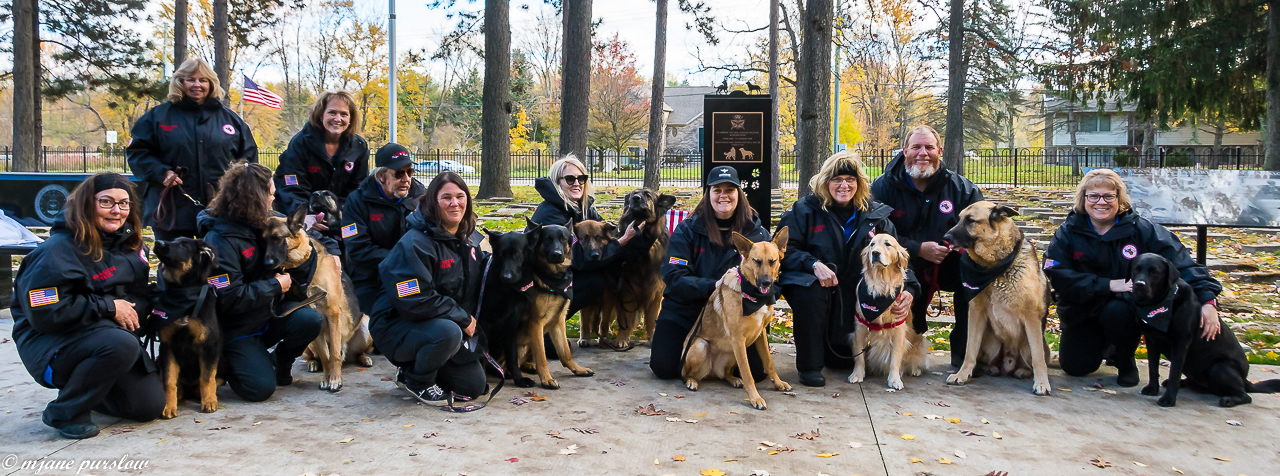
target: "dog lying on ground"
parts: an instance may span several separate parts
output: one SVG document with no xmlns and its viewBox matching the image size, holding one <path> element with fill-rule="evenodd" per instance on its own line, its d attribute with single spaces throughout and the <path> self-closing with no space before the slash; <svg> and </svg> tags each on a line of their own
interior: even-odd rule
<svg viewBox="0 0 1280 476">
<path fill-rule="evenodd" d="M 1156 403 L 1164 408 L 1174 406 L 1181 385 L 1220 396 L 1219 406 L 1226 407 L 1252 403 L 1249 393 L 1274 393 L 1280 390 L 1280 378 L 1255 383 L 1248 381 L 1249 364 L 1244 352 L 1230 327 L 1219 319 L 1220 333 L 1213 341 L 1207 340 L 1200 333 L 1201 308 L 1190 285 L 1182 280 L 1177 269 L 1162 255 L 1146 252 L 1130 262 L 1130 274 L 1133 284 L 1133 301 L 1137 307 L 1148 349 L 1149 383 L 1140 392 L 1151 397 L 1159 394 L 1159 372 L 1161 354 L 1169 359 L 1170 367 L 1165 393 Z"/>
<path fill-rule="evenodd" d="M 665 286 L 661 274 L 661 265 L 667 261 L 667 246 L 671 238 L 666 227 L 666 213 L 677 203 L 674 196 L 658 193 L 649 189 L 643 188 L 627 193 L 624 198 L 624 209 L 617 228 L 624 231 L 636 224 L 639 232 L 633 239 L 652 242 L 649 253 L 627 260 L 617 267 L 617 290 L 613 304 L 614 312 L 617 316 L 618 332 L 614 346 L 615 350 L 629 350 L 632 346 L 629 339 L 643 321 L 646 339 L 651 339 L 661 307 L 662 296 Z"/>
<path fill-rule="evenodd" d="M 290 273 L 293 284 L 281 299 L 286 302 L 307 302 L 323 316 L 320 333 L 303 354 L 308 363 L 308 371 L 324 370 L 324 376 L 318 387 L 336 393 L 342 386 L 342 362 L 357 363 L 364 367 L 373 366 L 372 359 L 367 355 L 372 343 L 368 327 L 368 317 L 359 311 L 353 283 L 339 268 L 337 263 L 321 244 L 306 234 L 304 225 L 307 209 L 299 206 L 289 218 L 271 217 L 263 234 L 266 242 L 264 259 L 281 263 L 284 271 Z"/>
<path fill-rule="evenodd" d="M 494 358 L 504 362 L 504 370 L 518 387 L 534 387 L 533 380 L 522 375 L 519 364 L 519 340 L 523 319 L 528 309 L 534 285 L 532 275 L 523 268 L 529 245 L 524 233 L 514 232 L 503 233 L 484 229 L 493 252 L 484 283 L 485 292 L 479 313 L 476 318 Z"/>
<path fill-rule="evenodd" d="M 580 337 L 578 343 L 580 347 L 589 347 L 596 344 L 607 345 L 610 327 L 616 319 L 617 295 L 616 297 L 617 279 L 616 273 L 601 273 L 601 279 L 605 279 L 604 294 L 595 304 L 585 307 L 580 311 L 581 321 Z M 583 249 L 586 261 L 599 260 L 610 241 L 617 237 L 617 227 L 613 223 L 590 220 L 584 220 L 573 225 L 573 232 Z M 592 334 L 598 337 L 592 340 Z"/>
<path fill-rule="evenodd" d="M 966 252 L 962 257 L 962 269 L 968 266 L 978 270 L 976 276 L 963 276 L 965 293 L 973 296 L 970 302 L 967 347 L 964 362 L 959 371 L 948 377 L 948 384 L 963 385 L 971 378 L 979 362 L 984 362 L 986 375 L 1010 374 L 1017 378 L 1034 377 L 1032 390 L 1037 395 L 1049 395 L 1051 391 L 1047 367 L 1048 347 L 1043 335 L 1051 298 L 1047 278 L 1039 264 L 1034 245 L 1024 241 L 1022 233 L 1010 217 L 1018 215 L 1013 209 L 980 200 L 961 211 L 959 223 L 945 234 L 944 238 Z"/>
<path fill-rule="evenodd" d="M 162 418 L 169 419 L 177 416 L 177 403 L 185 395 L 200 394 L 202 412 L 211 413 L 219 409 L 216 388 L 222 384 L 217 377 L 222 341 L 216 310 L 216 296 L 207 280 L 214 267 L 214 250 L 202 241 L 188 238 L 180 238 L 172 242 L 156 241 L 154 251 L 163 266 L 160 278 L 166 286 L 151 314 L 163 323 L 157 333 L 161 343 L 159 363 L 165 394 L 165 402 Z"/>
<path fill-rule="evenodd" d="M 682 374 L 689 389 L 698 391 L 700 380 L 710 376 L 726 380 L 734 387 L 745 387 L 752 406 L 760 410 L 766 409 L 766 403 L 759 394 L 747 360 L 747 345 L 753 345 L 762 362 L 764 370 L 778 391 L 789 391 L 791 386 L 779 378 L 773 364 L 767 340 L 767 330 L 773 319 L 771 286 L 776 282 L 788 238 L 788 228 L 782 227 L 770 242 L 754 243 L 737 232 L 731 234 L 733 243 L 743 258 L 740 267 L 730 269 L 719 281 L 713 294 L 700 315 L 685 343 L 685 355 Z M 737 368 L 740 378 L 732 375 Z"/>
<path fill-rule="evenodd" d="M 904 288 L 909 259 L 908 251 L 900 245 L 892 235 L 878 233 L 862 252 L 863 278 L 858 287 L 857 317 L 859 323 L 851 339 L 851 349 L 857 352 L 854 369 L 848 379 L 851 384 L 864 381 L 869 360 L 872 373 L 888 374 L 888 387 L 901 390 L 904 386 L 901 377 L 904 365 L 911 376 L 919 376 L 928 366 L 923 334 L 916 333 L 911 323 L 911 314 L 899 320 L 889 310 Z"/>
<path fill-rule="evenodd" d="M 529 246 L 523 267 L 532 272 L 534 286 L 529 290 L 532 294 L 529 307 L 525 314 L 519 343 L 523 363 L 531 364 L 531 368 L 539 375 L 542 388 L 557 389 L 558 385 L 549 372 L 543 335 L 548 333 L 562 364 L 577 376 L 590 376 L 595 374 L 591 369 L 580 366 L 573 360 L 568 343 L 565 319 L 572 293 L 571 251 L 570 246 L 572 236 L 566 227 L 555 225 L 540 225 L 527 219 L 525 236 Z"/>
</svg>

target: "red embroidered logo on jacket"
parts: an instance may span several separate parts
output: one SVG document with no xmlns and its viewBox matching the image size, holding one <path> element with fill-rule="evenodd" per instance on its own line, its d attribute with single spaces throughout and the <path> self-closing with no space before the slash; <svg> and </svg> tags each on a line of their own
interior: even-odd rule
<svg viewBox="0 0 1280 476">
<path fill-rule="evenodd" d="M 240 252 L 244 258 L 251 258 L 253 255 L 256 248 L 252 246 Z"/>
<path fill-rule="evenodd" d="M 440 268 L 442 269 L 446 269 L 451 268 L 451 267 L 454 263 L 455 259 L 451 258 L 447 259 L 440 262 Z"/>
<path fill-rule="evenodd" d="M 117 268 L 113 266 L 99 273 L 92 275 L 93 280 L 104 280 L 113 276 L 114 272 Z"/>
<path fill-rule="evenodd" d="M 178 125 L 172 125 L 158 124 L 158 125 L 162 130 L 166 132 L 170 132 L 176 129 Z"/>
<path fill-rule="evenodd" d="M 308 173 L 318 173 L 322 170 L 320 166 L 309 166 L 307 167 Z"/>
<path fill-rule="evenodd" d="M 384 214 L 380 213 L 370 214 L 370 220 L 373 221 L 380 221 L 384 216 Z"/>
<path fill-rule="evenodd" d="M 1075 251 L 1073 254 L 1073 260 L 1079 260 L 1083 259 L 1084 255 L 1084 251 Z"/>
<path fill-rule="evenodd" d="M 903 210 L 893 210 L 891 213 L 891 217 L 897 218 L 905 215 L 905 211 Z"/>
<path fill-rule="evenodd" d="M 822 233 L 825 228 L 825 224 L 820 224 L 812 227 L 811 228 L 811 232 L 814 233 Z"/>
</svg>

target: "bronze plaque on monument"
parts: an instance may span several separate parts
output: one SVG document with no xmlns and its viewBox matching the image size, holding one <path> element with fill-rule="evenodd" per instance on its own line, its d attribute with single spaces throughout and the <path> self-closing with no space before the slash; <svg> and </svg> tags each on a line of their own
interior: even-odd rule
<svg viewBox="0 0 1280 476">
<path fill-rule="evenodd" d="M 713 112 L 711 131 L 711 162 L 716 163 L 761 163 L 767 154 L 764 130 L 764 112 Z"/>
</svg>

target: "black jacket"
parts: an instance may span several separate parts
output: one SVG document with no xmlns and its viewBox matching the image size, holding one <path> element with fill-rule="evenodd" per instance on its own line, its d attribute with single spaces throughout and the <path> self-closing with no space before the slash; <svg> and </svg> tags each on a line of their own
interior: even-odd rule
<svg viewBox="0 0 1280 476">
<path fill-rule="evenodd" d="M 691 327 L 715 290 L 716 284 L 729 269 L 739 264 L 741 258 L 736 248 L 724 237 L 725 246 L 717 246 L 712 243 L 701 218 L 695 213 L 677 225 L 668 246 L 669 259 L 661 268 L 662 276 L 665 287 L 662 304 L 663 314 L 681 318 L 686 326 Z M 759 217 L 755 216 L 753 228 L 743 235 L 755 243 L 771 239 L 769 231 L 760 224 Z M 775 286 L 774 293 L 779 287 Z"/>
<path fill-rule="evenodd" d="M 347 135 L 340 139 L 338 150 L 332 158 L 327 155 L 324 142 L 324 131 L 316 129 L 308 122 L 290 141 L 286 149 L 281 155 L 273 177 L 278 197 L 276 205 L 280 211 L 288 214 L 301 204 L 305 206 L 309 202 L 311 192 L 327 189 L 338 197 L 340 207 L 347 196 L 360 187 L 362 180 L 369 176 L 369 148 L 364 138 L 356 134 Z"/>
<path fill-rule="evenodd" d="M 821 198 L 813 193 L 796 202 L 791 209 L 782 215 L 777 228 L 788 227 L 789 238 L 779 280 L 780 285 L 810 286 L 818 281 L 812 268 L 818 260 L 829 266 L 834 265 L 841 288 L 853 292 L 863 272 L 861 254 L 872 236 L 883 232 L 897 238 L 897 231 L 889 217 L 893 209 L 879 202 L 873 200 L 866 211 L 859 211 L 855 219 L 856 226 L 847 241 L 844 236 L 842 225 L 835 214 L 822 208 Z M 913 272 L 907 269 L 905 290 L 917 298 L 920 293 L 920 286 Z"/>
<path fill-rule="evenodd" d="M 79 339 L 90 330 L 106 327 L 119 327 L 114 318 L 116 310 L 114 299 L 123 299 L 133 302 L 140 322 L 144 324 L 150 312 L 151 287 L 149 283 L 149 267 L 145 249 L 131 250 L 124 244 L 131 230 L 127 224 L 121 230 L 102 236 L 103 254 L 101 260 L 96 261 L 82 252 L 71 231 L 59 215 L 50 233 L 50 237 L 24 258 L 15 280 L 11 311 L 14 321 L 12 335 L 24 365 L 37 382 L 46 387 L 53 388 L 44 378 L 45 370 L 61 346 Z"/>
<path fill-rule="evenodd" d="M 470 242 L 464 242 L 440 228 L 434 220 L 425 219 L 420 210 L 410 214 L 408 220 L 409 229 L 378 267 L 384 289 L 374 307 L 370 325 L 371 334 L 379 335 L 396 320 L 416 322 L 434 319 L 449 319 L 464 328 L 468 326 L 477 306 L 481 279 L 481 264 L 489 255 L 479 250 L 479 242 L 484 237 L 478 232 L 473 232 Z"/>
<path fill-rule="evenodd" d="M 155 212 L 164 188 L 163 181 L 167 172 L 181 166 L 188 170 L 181 187 L 184 192 L 207 206 L 211 198 L 206 195 L 206 184 L 216 184 L 233 160 L 243 158 L 257 163 L 258 149 L 248 125 L 237 115 L 213 97 L 199 105 L 188 99 L 176 103 L 165 101 L 142 116 L 131 130 L 131 141 L 127 147 L 127 159 L 131 172 L 146 184 L 144 212 L 146 225 L 166 230 L 193 230 L 197 228 L 196 215 L 202 209 L 174 190 L 170 195 L 172 202 L 166 200 L 164 217 L 157 219 Z M 173 226 L 168 226 L 172 218 Z"/>
<path fill-rule="evenodd" d="M 215 268 L 212 272 L 210 282 L 214 287 L 217 298 L 218 321 L 226 340 L 263 332 L 273 315 L 271 306 L 282 293 L 279 281 L 274 277 L 278 272 L 266 268 L 263 262 L 262 243 L 259 230 L 241 221 L 211 216 L 203 212 L 198 216 L 199 231 L 204 241 L 215 250 Z"/>
<path fill-rule="evenodd" d="M 571 227 L 570 222 L 575 223 L 587 220 L 604 221 L 594 207 L 595 197 L 588 194 L 585 198 L 587 205 L 576 211 L 564 202 L 557 192 L 552 181 L 545 177 L 540 177 L 535 180 L 535 189 L 541 196 L 543 200 L 536 209 L 531 220 L 541 225 L 557 225 Z"/>
<path fill-rule="evenodd" d="M 376 177 L 369 176 L 361 184 L 359 188 L 348 195 L 343 210 L 341 235 L 348 255 L 349 275 L 358 287 L 377 284 L 379 280 L 378 266 L 409 228 L 407 218 L 415 208 L 420 197 L 425 194 L 425 187 L 414 178 L 411 182 L 408 194 L 404 199 L 391 199 L 384 194 Z"/>
<path fill-rule="evenodd" d="M 874 199 L 892 208 L 890 218 L 899 234 L 897 238 L 913 258 L 913 268 L 925 261 L 918 259 L 921 242 L 927 241 L 942 242 L 944 234 L 958 223 L 960 211 L 972 204 L 984 199 L 979 189 L 968 179 L 953 172 L 940 162 L 939 169 L 931 178 L 925 192 L 918 191 L 906 175 L 903 153 L 899 153 L 885 168 L 885 172 L 872 183 L 871 188 Z"/>
<path fill-rule="evenodd" d="M 1045 271 L 1059 297 L 1060 316 L 1064 316 L 1064 326 L 1092 315 L 1109 298 L 1118 296 L 1110 291 L 1110 279 L 1128 279 L 1130 261 L 1143 253 L 1156 253 L 1168 259 L 1180 272 L 1181 276 L 1193 289 L 1200 304 L 1215 299 L 1222 289 L 1220 283 L 1209 274 L 1207 268 L 1196 263 L 1176 236 L 1163 227 L 1130 210 L 1119 214 L 1115 225 L 1104 235 L 1098 235 L 1092 227 L 1088 215 L 1072 212 L 1056 231 L 1045 254 Z"/>
</svg>

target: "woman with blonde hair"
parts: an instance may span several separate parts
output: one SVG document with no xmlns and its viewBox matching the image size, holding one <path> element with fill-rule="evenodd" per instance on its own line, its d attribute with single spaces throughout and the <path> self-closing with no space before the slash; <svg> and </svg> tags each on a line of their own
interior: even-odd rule
<svg viewBox="0 0 1280 476">
<path fill-rule="evenodd" d="M 1058 297 L 1057 310 L 1062 331 L 1060 344 L 1059 361 L 1064 372 L 1073 376 L 1084 376 L 1097 370 L 1104 360 L 1118 370 L 1117 385 L 1131 387 L 1139 384 L 1139 373 L 1134 356 L 1141 334 L 1137 311 L 1126 297 L 1134 288 L 1128 277 L 1129 263 L 1143 253 L 1158 253 L 1174 264 L 1182 278 L 1192 287 L 1200 309 L 1202 336 L 1211 341 L 1219 332 L 1216 296 L 1223 289 L 1218 281 L 1210 276 L 1206 267 L 1195 262 L 1177 237 L 1162 226 L 1142 217 L 1132 209 L 1126 186 L 1114 171 L 1107 169 L 1095 169 L 1084 176 L 1077 188 L 1073 209 L 1055 233 L 1045 254 L 1044 268 Z"/>
<path fill-rule="evenodd" d="M 369 146 L 360 134 L 361 118 L 354 96 L 346 91 L 331 91 L 321 94 L 312 107 L 308 121 L 292 139 L 281 156 L 273 178 L 277 191 L 277 209 L 287 215 L 300 206 L 307 206 L 312 192 L 328 189 L 339 199 L 338 208 L 342 208 L 348 195 L 357 189 L 369 173 Z M 315 228 L 323 232 L 337 232 L 327 228 L 322 217 L 317 217 Z"/>
<path fill-rule="evenodd" d="M 856 329 L 857 286 L 862 272 L 861 252 L 875 235 L 883 233 L 897 237 L 896 229 L 890 219 L 891 208 L 873 199 L 868 177 L 856 152 L 840 152 L 828 158 L 810 182 L 811 194 L 798 200 L 780 219 L 779 227 L 788 226 L 789 238 L 779 279 L 783 294 L 794 311 L 794 336 L 797 354 L 796 365 L 801 383 L 808 386 L 824 387 L 823 367 L 849 368 L 854 364 L 847 336 Z M 905 289 L 893 302 L 888 312 L 905 319 L 920 287 L 913 273 L 908 269 Z"/>
<path fill-rule="evenodd" d="M 220 101 L 224 91 L 211 67 L 200 58 L 189 58 L 175 71 L 169 87 L 168 99 L 143 115 L 130 130 L 131 140 L 125 151 L 131 172 L 144 183 L 145 202 L 142 206 L 146 225 L 151 226 L 157 239 L 166 240 L 196 236 L 196 216 L 213 197 L 207 195 L 207 187 L 217 184 L 233 160 L 242 158 L 252 162 L 257 162 L 257 146 L 247 124 Z"/>
</svg>

